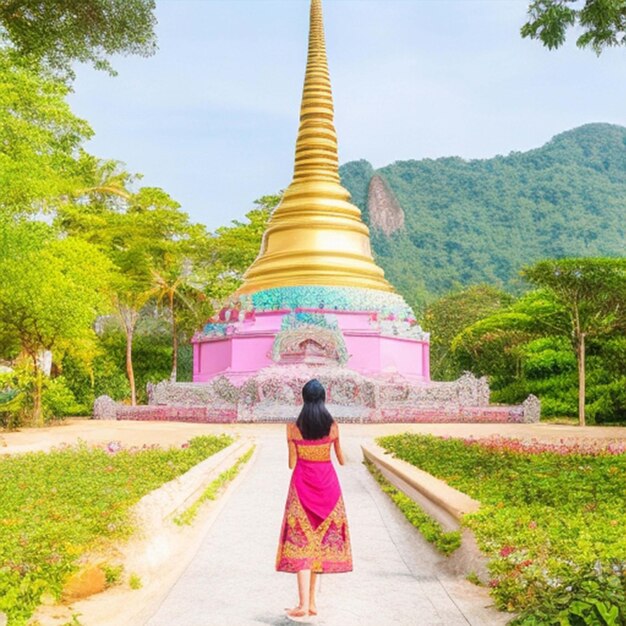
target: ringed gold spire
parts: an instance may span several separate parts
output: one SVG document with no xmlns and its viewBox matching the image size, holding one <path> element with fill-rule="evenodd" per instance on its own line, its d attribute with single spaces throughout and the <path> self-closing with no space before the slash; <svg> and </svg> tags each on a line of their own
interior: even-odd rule
<svg viewBox="0 0 626 626">
<path fill-rule="evenodd" d="M 334 111 L 330 78 L 326 53 L 321 0 L 311 0 L 308 56 L 300 115 L 300 125 L 296 144 L 295 165 L 293 179 L 268 224 L 258 257 L 244 275 L 244 282 L 237 293 L 247 294 L 270 288 L 309 285 L 358 287 L 387 291 L 394 291 L 385 279 L 383 270 L 377 266 L 372 256 L 368 227 L 362 222 L 360 210 L 350 202 L 350 193 L 340 184 L 337 140 L 334 124 Z"/>
</svg>

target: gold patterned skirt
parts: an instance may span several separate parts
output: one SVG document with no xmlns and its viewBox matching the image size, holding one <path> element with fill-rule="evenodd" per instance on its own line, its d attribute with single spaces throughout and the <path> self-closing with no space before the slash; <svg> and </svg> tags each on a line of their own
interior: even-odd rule
<svg viewBox="0 0 626 626">
<path fill-rule="evenodd" d="M 352 571 L 353 566 L 348 525 L 343 498 L 340 491 L 336 494 L 339 487 L 334 469 L 330 463 L 315 463 L 313 468 L 299 459 L 289 488 L 279 541 L 276 562 L 277 571 L 294 573 L 303 570 L 309 569 L 316 573 L 336 573 Z M 329 469 L 335 477 L 336 488 L 315 490 L 315 481 L 306 480 L 311 473 L 324 469 L 323 474 L 328 474 Z M 320 511 L 331 510 L 321 518 Z M 305 480 L 301 480 L 304 472 Z"/>
</svg>

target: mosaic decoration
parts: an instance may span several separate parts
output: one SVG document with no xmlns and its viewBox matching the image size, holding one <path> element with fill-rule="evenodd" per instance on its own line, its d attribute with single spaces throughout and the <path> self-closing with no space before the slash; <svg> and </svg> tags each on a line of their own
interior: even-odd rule
<svg viewBox="0 0 626 626">
<path fill-rule="evenodd" d="M 315 363 L 336 363 L 343 365 L 347 362 L 349 357 L 342 333 L 334 316 L 307 312 L 296 312 L 285 315 L 281 322 L 281 331 L 276 334 L 272 350 L 272 360 L 278 363 L 292 363 L 296 362 Z"/>
<path fill-rule="evenodd" d="M 327 389 L 327 405 L 337 421 L 362 423 L 383 422 L 535 423 L 540 419 L 540 401 L 532 394 L 519 406 L 490 406 L 488 380 L 466 373 L 456 381 L 419 385 L 398 376 L 369 378 L 338 364 L 316 366 L 300 363 L 287 365 L 276 364 L 262 369 L 239 388 L 222 376 L 208 383 L 172 383 L 167 380 L 150 387 L 149 406 L 131 407 L 113 401 L 104 395 L 95 402 L 94 417 L 102 419 L 146 419 L 210 422 L 250 422 L 291 421 L 297 416 L 301 403 L 301 391 L 303 384 L 315 376 Z"/>
<path fill-rule="evenodd" d="M 230 324 L 226 323 L 216 323 L 210 322 L 205 325 L 201 334 L 205 336 L 212 337 L 225 337 L 230 334 L 233 332 L 228 332 L 229 327 L 235 330 Z"/>
<path fill-rule="evenodd" d="M 261 291 L 248 295 L 243 295 L 239 297 L 243 310 L 251 305 L 257 311 L 296 310 L 297 309 L 318 309 L 344 311 L 366 311 L 377 312 L 382 319 L 389 318 L 411 322 L 415 322 L 415 317 L 412 311 L 401 296 L 397 294 L 371 289 L 347 287 L 312 286 L 295 286 L 275 288 Z"/>
<path fill-rule="evenodd" d="M 257 312 L 286 311 L 285 316 L 282 321 L 282 330 L 307 324 L 324 328 L 338 328 L 338 322 L 331 312 L 372 312 L 371 325 L 383 335 L 429 341 L 429 333 L 423 331 L 417 322 L 411 309 L 400 295 L 369 289 L 345 287 L 303 286 L 271 289 L 233 297 L 223 309 L 193 339 L 197 341 L 203 339 L 221 339 L 237 333 L 242 324 L 253 324 Z M 301 309 L 312 309 L 319 312 L 306 311 Z"/>
<path fill-rule="evenodd" d="M 295 329 L 304 326 L 325 328 L 323 329 L 339 330 L 339 328 L 336 316 L 302 311 L 297 311 L 284 316 L 281 321 L 281 330 Z"/>
</svg>

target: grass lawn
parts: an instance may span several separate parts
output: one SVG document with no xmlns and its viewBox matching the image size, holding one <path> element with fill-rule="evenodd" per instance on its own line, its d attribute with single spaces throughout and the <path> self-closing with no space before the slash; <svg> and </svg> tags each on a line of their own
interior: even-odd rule
<svg viewBox="0 0 626 626">
<path fill-rule="evenodd" d="M 542 444 L 495 438 L 487 440 L 459 440 L 420 435 L 405 434 L 379 438 L 378 443 L 390 452 L 432 474 L 481 502 L 480 511 L 464 518 L 464 524 L 473 530 L 480 546 L 490 559 L 491 594 L 500 609 L 522 612 L 517 624 L 598 624 L 617 625 L 626 624 L 626 444 Z"/>
<path fill-rule="evenodd" d="M 83 445 L 56 449 L 47 453 L 42 452 L 0 457 L 0 610 L 9 615 L 9 626 L 21 626 L 39 604 L 43 593 L 59 598 L 66 578 L 75 571 L 78 557 L 111 541 L 129 537 L 134 530 L 131 508 L 145 495 L 232 443 L 231 436 L 198 436 L 182 447 L 166 449 L 151 447 L 125 449 L 115 442 L 99 447 Z"/>
</svg>

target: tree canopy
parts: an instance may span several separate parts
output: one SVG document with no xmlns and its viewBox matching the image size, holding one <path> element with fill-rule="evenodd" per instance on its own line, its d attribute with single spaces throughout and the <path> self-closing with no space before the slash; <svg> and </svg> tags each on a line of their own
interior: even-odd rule
<svg viewBox="0 0 626 626">
<path fill-rule="evenodd" d="M 626 328 L 626 259 L 562 259 L 560 260 L 546 260 L 524 270 L 523 275 L 534 285 L 548 290 L 563 310 L 564 314 L 562 318 L 565 323 L 556 328 L 556 333 L 570 340 L 577 357 L 579 378 L 579 417 L 581 425 L 585 426 L 586 372 L 585 366 L 586 356 L 586 340 L 596 337 L 609 335 L 613 330 Z"/>
<path fill-rule="evenodd" d="M 590 47 L 598 54 L 608 47 L 622 46 L 626 44 L 626 3 L 622 0 L 532 0 L 528 10 L 528 21 L 521 29 L 522 36 L 540 40 L 549 49 L 557 48 L 565 43 L 569 30 L 579 33 L 575 44 L 582 48 Z"/>
<path fill-rule="evenodd" d="M 98 69 L 115 73 L 107 57 L 116 54 L 135 54 L 146 56 L 153 54 L 156 49 L 155 26 L 155 0 L 0 0 L 0 41 L 15 52 L 20 58 L 62 73 L 66 76 L 73 77 L 72 62 L 90 63 Z"/>
<path fill-rule="evenodd" d="M 52 229 L 25 222 L 10 228 L 6 238 L 13 241 L 0 261 L 0 334 L 4 346 L 22 353 L 30 359 L 35 374 L 34 417 L 36 423 L 41 423 L 42 417 L 41 395 L 43 384 L 39 361 L 44 351 L 71 350 L 75 344 L 96 339 L 92 327 L 98 314 L 106 309 L 106 292 L 110 276 L 110 261 L 93 246 L 76 239 L 55 239 Z"/>
<path fill-rule="evenodd" d="M 583 426 L 588 408 L 593 418 L 605 421 L 626 415 L 626 342 L 623 335 L 626 325 L 626 259 L 593 259 L 569 258 L 544 260 L 524 269 L 524 276 L 536 289 L 464 328 L 453 340 L 451 346 L 458 359 L 476 374 L 490 375 L 497 401 L 518 402 L 531 392 L 542 397 L 542 410 L 548 415 L 578 414 Z M 587 380 L 592 381 L 587 390 Z"/>
<path fill-rule="evenodd" d="M 420 321 L 425 330 L 432 330 L 430 347 L 431 363 L 431 374 L 434 380 L 454 380 L 461 375 L 464 365 L 458 358 L 458 354 L 452 350 L 452 344 L 456 336 L 465 329 L 511 304 L 513 298 L 508 294 L 488 285 L 475 285 L 462 290 L 452 292 L 440 298 L 428 305 L 423 316 Z"/>
<path fill-rule="evenodd" d="M 81 146 L 93 133 L 87 122 L 75 116 L 71 111 L 65 99 L 68 92 L 67 86 L 55 78 L 43 76 L 23 65 L 14 63 L 8 54 L 0 50 L 0 213 L 13 215 L 35 213 L 56 202 L 81 184 L 82 167 L 81 162 Z"/>
</svg>

